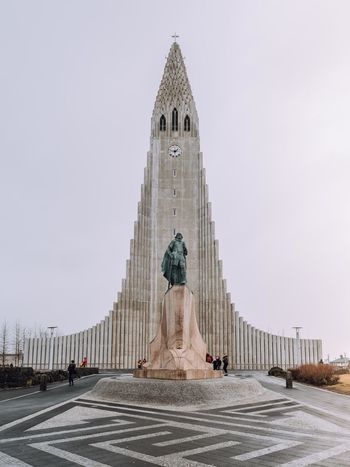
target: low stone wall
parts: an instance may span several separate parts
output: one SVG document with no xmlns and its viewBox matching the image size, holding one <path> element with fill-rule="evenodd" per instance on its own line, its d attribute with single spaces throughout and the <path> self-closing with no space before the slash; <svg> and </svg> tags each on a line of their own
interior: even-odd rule
<svg viewBox="0 0 350 467">
<path fill-rule="evenodd" d="M 203 380 L 167 380 L 135 378 L 131 376 L 126 376 L 122 378 L 110 377 L 100 379 L 91 391 L 83 395 L 87 399 L 112 401 L 120 403 L 140 405 L 148 407 L 161 408 L 172 410 L 193 410 L 234 405 L 247 399 L 256 401 L 276 398 L 276 393 L 266 390 L 255 378 L 223 378 Z"/>
</svg>

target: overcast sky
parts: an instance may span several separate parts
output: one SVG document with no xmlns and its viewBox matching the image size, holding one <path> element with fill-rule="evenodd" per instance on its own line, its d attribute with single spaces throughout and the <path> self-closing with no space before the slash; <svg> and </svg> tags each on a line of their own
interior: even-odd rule
<svg viewBox="0 0 350 467">
<path fill-rule="evenodd" d="M 302 326 L 302 337 L 323 339 L 324 358 L 350 352 L 350 207 L 350 27 L 350 2 L 333 0 L 249 1 L 129 1 L 0 1 L 0 8 L 0 323 L 6 318 L 11 324 L 18 318 L 26 327 L 57 325 L 61 334 L 83 330 L 104 318 L 120 290 L 131 239 L 149 143 L 151 113 L 174 31 L 178 34 L 200 120 L 200 138 L 226 283 L 238 310 L 255 328 L 294 337 L 292 326 Z"/>
</svg>

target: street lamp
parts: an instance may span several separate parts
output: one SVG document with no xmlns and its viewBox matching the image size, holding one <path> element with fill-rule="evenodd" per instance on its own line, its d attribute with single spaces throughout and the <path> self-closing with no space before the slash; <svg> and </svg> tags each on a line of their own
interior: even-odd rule
<svg viewBox="0 0 350 467">
<path fill-rule="evenodd" d="M 300 326 L 293 326 L 294 330 L 295 328 L 296 336 L 296 341 L 297 339 L 296 346 L 296 358 L 297 366 L 299 366 L 301 365 L 301 361 L 300 342 L 300 330 L 303 328 Z"/>
<path fill-rule="evenodd" d="M 53 368 L 53 348 L 54 337 L 53 339 L 55 328 L 56 330 L 57 326 L 48 326 L 48 328 L 50 331 L 50 346 L 49 363 L 49 370 L 52 370 Z"/>
<path fill-rule="evenodd" d="M 295 328 L 296 334 L 296 338 L 299 339 L 300 339 L 300 330 L 303 328 L 299 326 L 293 326 L 294 330 Z"/>
</svg>

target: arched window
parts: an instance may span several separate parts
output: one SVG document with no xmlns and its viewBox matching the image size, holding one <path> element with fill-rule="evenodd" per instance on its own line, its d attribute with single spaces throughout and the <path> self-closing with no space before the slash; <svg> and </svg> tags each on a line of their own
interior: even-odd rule
<svg viewBox="0 0 350 467">
<path fill-rule="evenodd" d="M 166 129 L 166 120 L 164 115 L 163 114 L 160 118 L 160 131 L 165 131 Z"/>
<path fill-rule="evenodd" d="M 187 114 L 184 120 L 184 131 L 190 131 L 190 119 L 188 115 Z"/>
<path fill-rule="evenodd" d="M 174 108 L 172 112 L 172 131 L 178 131 L 178 112 L 176 108 Z"/>
</svg>

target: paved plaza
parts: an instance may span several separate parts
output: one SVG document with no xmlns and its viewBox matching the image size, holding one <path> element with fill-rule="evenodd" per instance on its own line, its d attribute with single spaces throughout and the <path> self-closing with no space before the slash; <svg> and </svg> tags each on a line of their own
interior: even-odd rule
<svg viewBox="0 0 350 467">
<path fill-rule="evenodd" d="M 13 419 L 0 427 L 0 466 L 69 466 L 76 465 L 96 467 L 103 466 L 143 466 L 148 465 L 171 466 L 230 466 L 234 465 L 259 466 L 350 466 L 350 425 L 349 398 L 300 385 L 289 391 L 284 388 L 282 380 L 254 374 L 263 384 L 275 391 L 276 398 L 260 402 L 241 402 L 221 408 L 191 411 L 176 411 L 128 405 L 98 400 L 90 400 L 84 394 L 97 380 L 93 378 L 78 382 L 72 392 L 67 384 L 57 386 L 56 390 L 17 396 L 0 401 L 0 408 L 6 414 L 6 409 L 20 400 L 24 410 L 25 403 L 31 407 L 36 399 L 45 398 L 51 399 L 52 405 L 38 406 L 29 414 L 24 411 L 25 416 Z M 242 378 L 253 377 L 248 374 L 235 374 L 227 378 Z M 333 403 L 334 414 L 329 413 Z M 320 406 L 324 397 L 324 407 Z M 116 376 L 122 378 L 123 374 Z"/>
</svg>

